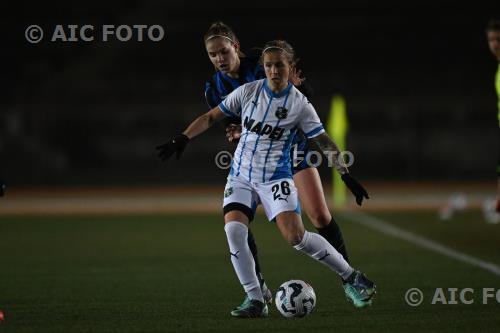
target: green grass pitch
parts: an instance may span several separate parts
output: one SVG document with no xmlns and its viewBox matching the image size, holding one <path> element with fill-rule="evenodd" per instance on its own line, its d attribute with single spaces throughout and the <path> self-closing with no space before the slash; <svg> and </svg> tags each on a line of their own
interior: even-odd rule
<svg viewBox="0 0 500 333">
<path fill-rule="evenodd" d="M 165 215 L 160 216 L 84 217 L 0 217 L 0 309 L 5 313 L 5 321 L 0 324 L 0 332 L 333 332 L 409 332 L 497 331 L 500 324 L 500 305 L 494 298 L 482 305 L 482 287 L 500 289 L 500 277 L 476 267 L 374 231 L 350 221 L 346 216 L 338 215 L 337 219 L 343 230 L 352 264 L 361 269 L 379 286 L 372 308 L 357 310 L 346 301 L 339 279 L 335 274 L 287 245 L 274 225 L 260 216 L 251 225 L 259 247 L 261 263 L 266 281 L 273 290 L 288 279 L 303 279 L 313 286 L 317 295 L 317 307 L 311 315 L 301 319 L 284 319 L 272 305 L 268 319 L 241 320 L 230 318 L 229 311 L 243 300 L 243 292 L 231 265 L 221 217 L 217 215 Z M 479 212 L 472 211 L 462 214 L 452 221 L 438 221 L 433 212 L 378 213 L 374 215 L 397 226 L 478 258 L 500 265 L 500 225 L 488 225 L 482 222 Z M 436 288 L 474 288 L 474 304 L 430 304 Z M 405 292 L 412 287 L 422 289 L 425 299 L 419 307 L 408 306 L 404 299 Z M 306 229 L 315 230 L 307 222 Z"/>
</svg>

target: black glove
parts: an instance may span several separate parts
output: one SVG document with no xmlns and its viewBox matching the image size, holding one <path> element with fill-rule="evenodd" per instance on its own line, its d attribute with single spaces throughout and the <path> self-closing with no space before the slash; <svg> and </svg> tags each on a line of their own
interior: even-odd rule
<svg viewBox="0 0 500 333">
<path fill-rule="evenodd" d="M 1 180 L 0 182 L 0 197 L 3 196 L 4 196 L 5 192 L 5 182 L 4 184 Z"/>
<path fill-rule="evenodd" d="M 187 144 L 189 139 L 185 134 L 181 134 L 176 136 L 170 141 L 161 145 L 156 147 L 157 151 L 159 149 L 158 156 L 162 161 L 168 160 L 175 152 L 177 159 L 179 159 Z"/>
<path fill-rule="evenodd" d="M 356 180 L 348 173 L 341 175 L 341 178 L 346 185 L 356 198 L 356 200 L 357 204 L 361 206 L 363 199 L 364 198 L 369 199 L 369 197 L 367 192 L 360 183 Z"/>
</svg>

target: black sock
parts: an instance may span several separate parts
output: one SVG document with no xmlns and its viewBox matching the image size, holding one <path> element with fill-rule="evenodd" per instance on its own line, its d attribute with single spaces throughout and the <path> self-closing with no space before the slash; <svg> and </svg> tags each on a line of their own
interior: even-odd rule
<svg viewBox="0 0 500 333">
<path fill-rule="evenodd" d="M 248 230 L 248 234 L 247 241 L 255 263 L 255 270 L 260 283 L 262 286 L 263 281 L 264 281 L 262 277 L 258 258 L 257 253 L 258 255 L 257 246 L 254 237 L 249 228 Z"/>
<path fill-rule="evenodd" d="M 317 229 L 320 235 L 324 237 L 343 257 L 349 264 L 349 261 L 346 248 L 341 231 L 338 225 L 333 218 L 330 222 L 326 227 Z"/>
</svg>

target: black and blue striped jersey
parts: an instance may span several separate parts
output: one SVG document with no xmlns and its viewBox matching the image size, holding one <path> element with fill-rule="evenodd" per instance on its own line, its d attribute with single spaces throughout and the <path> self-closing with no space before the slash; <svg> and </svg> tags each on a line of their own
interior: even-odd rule
<svg viewBox="0 0 500 333">
<path fill-rule="evenodd" d="M 244 84 L 265 78 L 265 73 L 263 67 L 260 65 L 258 57 L 244 57 L 240 59 L 239 78 L 233 78 L 219 71 L 217 71 L 205 85 L 205 97 L 210 109 L 217 107 L 232 91 Z"/>
</svg>

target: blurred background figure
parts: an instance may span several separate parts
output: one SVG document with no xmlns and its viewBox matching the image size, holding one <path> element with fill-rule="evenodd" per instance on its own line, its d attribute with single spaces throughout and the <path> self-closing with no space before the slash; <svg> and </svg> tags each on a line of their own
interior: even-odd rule
<svg viewBox="0 0 500 333">
<path fill-rule="evenodd" d="M 442 220 L 450 220 L 455 214 L 464 210 L 467 208 L 467 199 L 465 193 L 454 193 L 449 199 L 445 206 L 441 207 L 439 211 L 439 218 Z"/>
<path fill-rule="evenodd" d="M 486 221 L 490 223 L 500 223 L 500 19 L 493 19 L 489 21 L 486 30 L 487 38 L 490 51 L 498 62 L 498 66 L 495 77 L 495 85 L 498 101 L 498 140 L 497 147 L 498 151 L 497 174 L 498 179 L 497 184 L 499 194 L 496 201 L 494 200 L 486 200 L 483 205 L 483 210 Z"/>
</svg>

